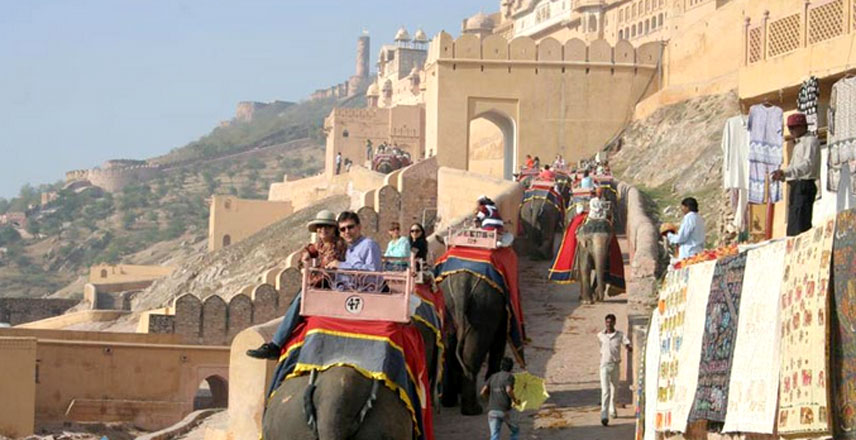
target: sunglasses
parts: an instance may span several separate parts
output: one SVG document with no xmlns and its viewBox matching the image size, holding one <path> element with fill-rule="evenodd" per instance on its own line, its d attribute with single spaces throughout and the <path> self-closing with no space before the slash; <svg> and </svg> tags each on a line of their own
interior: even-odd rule
<svg viewBox="0 0 856 440">
<path fill-rule="evenodd" d="M 413 233 L 421 233 L 422 231 L 418 229 L 411 229 L 410 232 Z"/>
<path fill-rule="evenodd" d="M 352 223 L 352 224 L 341 226 L 339 227 L 339 231 L 342 232 L 353 230 L 357 225 Z"/>
</svg>

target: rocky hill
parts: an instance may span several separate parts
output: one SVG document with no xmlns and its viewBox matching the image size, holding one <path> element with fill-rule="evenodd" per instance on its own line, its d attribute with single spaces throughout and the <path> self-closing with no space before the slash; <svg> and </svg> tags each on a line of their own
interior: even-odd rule
<svg viewBox="0 0 856 440">
<path fill-rule="evenodd" d="M 662 221 L 680 221 L 679 201 L 684 197 L 693 196 L 699 200 L 700 211 L 707 223 L 708 241 L 715 244 L 718 239 L 719 212 L 724 200 L 721 184 L 722 153 L 721 148 L 721 133 L 726 120 L 730 117 L 741 113 L 736 95 L 731 93 L 720 95 L 697 98 L 659 109 L 647 118 L 632 122 L 623 135 L 620 150 L 613 152 L 610 165 L 615 173 L 623 180 L 633 183 L 649 196 Z"/>
</svg>

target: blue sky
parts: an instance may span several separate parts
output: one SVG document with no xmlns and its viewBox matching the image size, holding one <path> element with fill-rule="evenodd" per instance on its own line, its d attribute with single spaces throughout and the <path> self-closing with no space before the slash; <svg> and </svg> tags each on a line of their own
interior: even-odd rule
<svg viewBox="0 0 856 440">
<path fill-rule="evenodd" d="M 398 27 L 404 25 L 412 32 L 420 25 L 431 37 L 442 29 L 457 35 L 463 18 L 481 10 L 488 12 L 499 7 L 497 0 L 366 0 L 362 1 L 304 0 L 255 1 L 113 0 L 36 1 L 0 0 L 0 197 L 12 197 L 24 183 L 40 184 L 62 179 L 66 170 L 91 167 L 111 158 L 149 158 L 203 136 L 220 121 L 232 118 L 237 101 L 299 100 L 315 90 L 346 79 L 353 72 L 356 37 L 366 28 L 372 37 L 372 66 L 381 44 L 389 43 Z"/>
</svg>

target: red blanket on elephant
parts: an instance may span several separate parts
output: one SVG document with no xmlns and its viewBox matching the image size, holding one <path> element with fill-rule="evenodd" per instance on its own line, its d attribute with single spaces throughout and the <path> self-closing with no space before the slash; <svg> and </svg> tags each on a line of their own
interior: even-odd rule
<svg viewBox="0 0 856 440">
<path fill-rule="evenodd" d="M 576 266 L 577 230 L 584 225 L 587 219 L 587 212 L 583 212 L 575 217 L 565 231 L 559 251 L 552 265 L 548 275 L 549 279 L 557 283 L 566 284 L 575 281 L 574 276 Z M 613 234 L 609 244 L 609 256 L 606 283 L 617 289 L 621 290 L 625 288 L 623 256 L 616 236 Z"/>
<path fill-rule="evenodd" d="M 381 380 L 385 386 L 397 394 L 411 414 L 414 426 L 414 439 L 433 440 L 433 413 L 431 409 L 429 372 L 425 363 L 424 344 L 418 329 L 413 325 L 379 321 L 353 321 L 331 318 L 307 317 L 296 326 L 284 348 L 276 375 L 280 381 L 292 377 L 307 374 L 313 370 L 321 371 L 338 366 L 350 366 L 367 378 Z"/>
<path fill-rule="evenodd" d="M 446 276 L 459 272 L 467 272 L 479 277 L 489 284 L 500 293 L 504 294 L 508 303 L 509 317 L 509 340 L 514 354 L 521 366 L 525 366 L 525 359 L 523 355 L 523 342 L 525 338 L 524 317 L 520 298 L 518 280 L 518 265 L 517 256 L 511 248 L 488 249 L 463 247 L 451 247 L 435 263 L 435 274 L 439 283 Z"/>
</svg>

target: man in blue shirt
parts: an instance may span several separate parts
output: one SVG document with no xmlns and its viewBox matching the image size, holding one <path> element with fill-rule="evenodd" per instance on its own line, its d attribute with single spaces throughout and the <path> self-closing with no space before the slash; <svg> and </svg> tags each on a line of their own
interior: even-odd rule
<svg viewBox="0 0 856 440">
<path fill-rule="evenodd" d="M 594 189 L 595 187 L 594 182 L 588 170 L 586 170 L 585 172 L 584 170 L 583 178 L 581 179 L 579 187 L 582 189 Z"/>
<path fill-rule="evenodd" d="M 337 221 L 339 230 L 342 237 L 348 245 L 345 256 L 345 262 L 333 261 L 327 264 L 326 269 L 336 269 L 362 271 L 381 271 L 381 253 L 379 245 L 370 238 L 362 236 L 359 217 L 355 212 L 345 211 L 338 216 Z M 295 297 L 270 342 L 262 344 L 259 348 L 248 350 L 247 355 L 253 358 L 274 360 L 278 359 L 282 348 L 296 325 L 302 319 L 299 314 L 302 292 Z M 379 285 L 379 277 L 366 277 L 358 282 L 351 280 L 351 276 L 340 275 L 337 279 L 339 285 L 347 283 L 349 287 L 365 287 L 369 290 L 377 289 Z"/>
<path fill-rule="evenodd" d="M 681 203 L 681 208 L 684 216 L 677 234 L 670 232 L 666 235 L 670 243 L 675 244 L 679 246 L 679 259 L 682 260 L 693 256 L 704 250 L 705 234 L 705 224 L 704 220 L 698 213 L 698 203 L 695 198 L 687 197 Z"/>
</svg>

